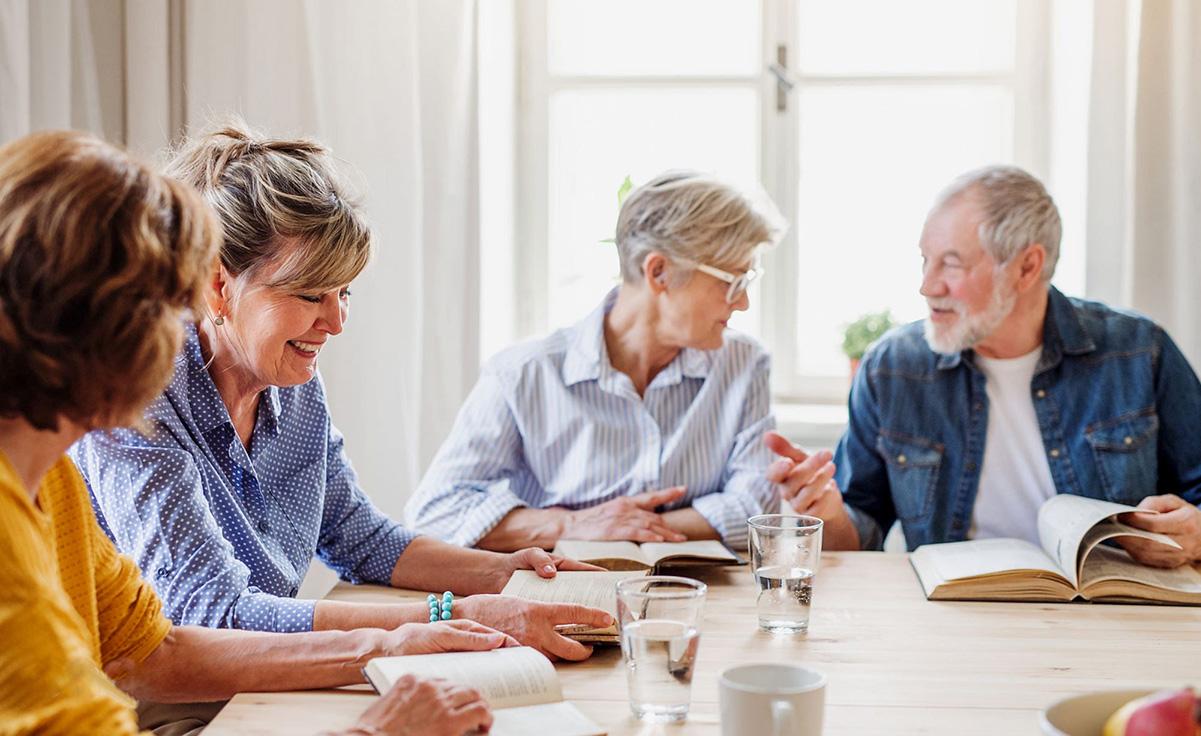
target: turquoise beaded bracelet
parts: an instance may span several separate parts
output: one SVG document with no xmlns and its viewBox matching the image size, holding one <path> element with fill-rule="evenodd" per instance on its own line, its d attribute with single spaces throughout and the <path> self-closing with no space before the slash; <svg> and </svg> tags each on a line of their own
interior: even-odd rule
<svg viewBox="0 0 1201 736">
<path fill-rule="evenodd" d="M 436 595 L 431 593 L 427 595 L 427 601 L 429 608 L 429 622 L 433 622 L 449 620 L 452 618 L 453 604 L 453 594 L 449 591 L 444 591 L 440 602 Z"/>
</svg>

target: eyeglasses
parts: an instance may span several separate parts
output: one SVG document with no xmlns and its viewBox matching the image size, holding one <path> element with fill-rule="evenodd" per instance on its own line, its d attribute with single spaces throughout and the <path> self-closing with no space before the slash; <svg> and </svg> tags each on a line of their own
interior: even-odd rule
<svg viewBox="0 0 1201 736">
<path fill-rule="evenodd" d="M 734 304 L 756 279 L 763 275 L 763 269 L 757 266 L 750 269 L 740 274 L 734 274 L 703 263 L 695 264 L 696 269 L 711 276 L 730 284 L 725 298 L 728 304 Z"/>
</svg>

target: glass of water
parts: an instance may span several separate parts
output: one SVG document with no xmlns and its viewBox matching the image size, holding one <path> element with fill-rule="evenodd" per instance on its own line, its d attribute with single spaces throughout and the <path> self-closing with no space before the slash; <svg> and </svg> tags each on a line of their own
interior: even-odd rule
<svg viewBox="0 0 1201 736">
<path fill-rule="evenodd" d="M 806 632 L 808 628 L 813 582 L 819 567 L 823 521 L 816 517 L 768 514 L 751 517 L 748 521 L 752 570 L 758 589 L 757 610 L 760 628 L 768 632 L 793 634 Z"/>
<path fill-rule="evenodd" d="M 636 717 L 646 721 L 669 722 L 685 720 L 689 709 L 691 682 L 699 644 L 699 628 L 707 587 L 704 583 L 689 578 L 670 576 L 649 576 L 624 580 L 617 584 L 617 594 L 623 656 L 627 671 L 631 709 Z"/>
</svg>

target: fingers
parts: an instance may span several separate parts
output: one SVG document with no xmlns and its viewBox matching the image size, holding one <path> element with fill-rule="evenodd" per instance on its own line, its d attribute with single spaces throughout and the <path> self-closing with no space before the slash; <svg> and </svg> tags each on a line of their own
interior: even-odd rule
<svg viewBox="0 0 1201 736">
<path fill-rule="evenodd" d="M 603 571 L 606 569 L 601 567 L 569 558 L 560 558 L 554 557 L 553 559 L 558 570 L 569 571 Z"/>
<path fill-rule="evenodd" d="M 594 628 L 603 628 L 613 625 L 614 622 L 611 615 L 601 609 L 575 604 L 547 604 L 551 624 L 585 624 Z"/>
<path fill-rule="evenodd" d="M 444 696 L 452 710 L 461 708 L 477 701 L 482 700 L 482 696 L 477 689 L 467 687 L 451 686 Z"/>
<path fill-rule="evenodd" d="M 683 485 L 654 491 L 645 492 L 630 497 L 630 500 L 637 506 L 642 509 L 650 511 L 660 506 L 680 499 L 684 496 L 686 489 Z"/>
<path fill-rule="evenodd" d="M 480 700 L 451 712 L 448 717 L 448 722 L 453 733 L 470 733 L 479 731 L 486 732 L 491 728 L 493 721 L 492 713 L 486 702 Z"/>
<path fill-rule="evenodd" d="M 553 578 L 556 573 L 556 566 L 554 560 L 550 554 L 544 550 L 535 547 L 522 550 L 517 553 L 519 562 L 527 568 L 536 571 L 541 578 Z"/>
<path fill-rule="evenodd" d="M 477 625 L 485 631 L 471 630 L 464 630 L 460 627 L 448 628 L 440 633 L 439 644 L 445 651 L 482 651 L 495 649 L 506 645 L 509 638 L 506 634 Z"/>
<path fill-rule="evenodd" d="M 1174 494 L 1163 494 L 1161 495 L 1149 496 L 1143 499 L 1138 505 L 1139 510 L 1149 510 L 1163 512 L 1170 512 L 1183 507 L 1192 505 L 1182 498 Z"/>
<path fill-rule="evenodd" d="M 1127 515 L 1127 522 L 1132 526 L 1149 531 L 1167 534 L 1179 534 L 1187 532 L 1194 515 L 1201 515 L 1200 511 L 1190 505 L 1185 507 L 1178 507 L 1172 510 L 1155 514 L 1143 514 L 1131 513 Z"/>
<path fill-rule="evenodd" d="M 1162 544 L 1143 539 L 1131 537 L 1120 537 L 1115 540 L 1137 561 L 1146 565 L 1162 568 L 1174 568 L 1184 564 L 1189 561 L 1188 556 L 1184 551 L 1172 548 Z"/>
<path fill-rule="evenodd" d="M 820 483 L 816 482 L 802 489 L 790 502 L 793 509 L 799 513 L 810 513 L 821 504 L 833 485 L 830 479 L 826 479 Z"/>
<path fill-rule="evenodd" d="M 793 444 L 777 432 L 773 431 L 769 431 L 764 434 L 764 441 L 768 448 L 774 453 L 797 463 L 803 462 L 808 459 L 809 455 Z"/>
<path fill-rule="evenodd" d="M 592 656 L 592 647 L 552 632 L 541 649 L 544 655 L 552 659 L 558 658 L 570 661 L 580 661 Z"/>
<path fill-rule="evenodd" d="M 836 469 L 832 461 L 832 455 L 827 451 L 820 451 L 812 456 L 807 460 L 795 466 L 789 473 L 782 485 L 782 494 L 785 499 L 789 500 L 805 487 L 814 486 L 822 487 L 834 474 Z"/>
</svg>

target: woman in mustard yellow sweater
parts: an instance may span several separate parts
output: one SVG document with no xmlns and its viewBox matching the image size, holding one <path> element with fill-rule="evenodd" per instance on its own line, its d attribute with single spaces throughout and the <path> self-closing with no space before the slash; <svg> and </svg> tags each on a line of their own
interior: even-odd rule
<svg viewBox="0 0 1201 736">
<path fill-rule="evenodd" d="M 216 701 L 238 692 L 329 687 L 362 681 L 361 666 L 377 655 L 489 648 L 514 643 L 508 636 L 469 621 L 299 634 L 270 634 L 173 626 L 163 615 L 160 601 L 132 560 L 118 554 L 95 520 L 83 480 L 63 452 L 86 431 L 136 422 L 142 408 L 164 389 L 181 342 L 184 310 L 198 308 L 203 281 L 211 274 L 220 228 L 197 194 L 186 185 L 166 179 L 94 137 L 76 133 L 42 133 L 0 147 L 0 734 L 31 733 L 128 734 L 138 729 L 132 697 L 161 702 Z M 492 716 L 477 692 L 436 681 L 408 679 L 375 704 L 348 733 L 458 734 L 490 726 Z"/>
</svg>

